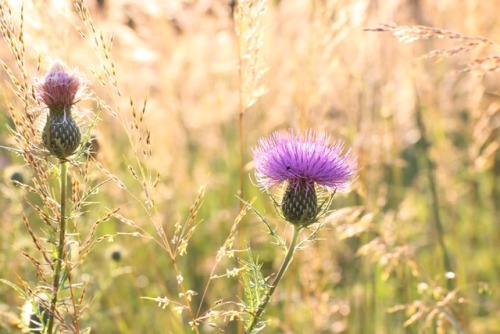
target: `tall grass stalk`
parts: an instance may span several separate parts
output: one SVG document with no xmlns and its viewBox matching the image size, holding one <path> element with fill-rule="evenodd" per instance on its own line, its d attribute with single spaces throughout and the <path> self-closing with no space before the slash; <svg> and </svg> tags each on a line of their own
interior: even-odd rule
<svg viewBox="0 0 500 334">
<path fill-rule="evenodd" d="M 245 172 L 244 168 L 245 164 L 244 159 L 244 112 L 253 105 L 264 90 L 261 84 L 261 79 L 265 71 L 263 65 L 262 53 L 263 37 L 263 17 L 267 9 L 267 0 L 252 1 L 244 0 L 238 0 L 233 14 L 234 24 L 234 29 L 237 39 L 238 71 L 238 83 L 239 105 L 238 117 L 239 149 L 239 183 L 238 198 L 244 198 L 244 182 Z M 238 245 L 240 249 L 244 249 L 243 228 L 240 223 L 238 227 L 239 240 Z M 237 289 L 238 298 L 242 299 L 243 295 L 243 288 L 240 284 Z M 239 321 L 237 333 L 243 333 L 243 327 Z M 243 211 L 243 202 L 239 200 L 239 211 Z"/>
<path fill-rule="evenodd" d="M 61 284 L 61 271 L 63 259 L 65 259 L 64 253 L 65 247 L 66 221 L 66 200 L 67 178 L 67 161 L 60 161 L 60 183 L 61 187 L 60 196 L 60 216 L 59 237 L 57 241 L 57 253 L 56 264 L 53 283 L 53 294 L 51 302 L 50 313 L 47 329 L 47 334 L 53 334 L 53 329 L 55 316 L 58 299 L 58 294 Z"/>
<path fill-rule="evenodd" d="M 238 198 L 244 198 L 244 144 L 243 140 L 244 136 L 244 117 L 245 107 L 243 93 L 243 57 L 241 43 L 238 43 L 238 53 L 239 65 L 238 70 L 239 78 L 238 82 L 239 98 L 238 126 L 239 150 L 239 183 Z M 243 247 L 242 226 L 238 226 L 239 230 L 239 246 L 241 250 Z M 243 202 L 238 200 L 239 204 L 239 211 L 243 210 Z M 238 294 L 241 298 L 242 289 L 240 286 L 238 289 Z"/>
<path fill-rule="evenodd" d="M 297 247 L 297 243 L 299 234 L 303 227 L 299 225 L 292 225 L 294 226 L 292 238 L 285 257 L 276 277 L 275 278 L 270 288 L 264 297 L 261 303 L 258 308 L 257 312 L 253 316 L 252 321 L 245 333 L 250 334 L 254 328 L 257 324 L 261 316 L 275 291 L 283 276 L 290 264 L 292 260 Z"/>
<path fill-rule="evenodd" d="M 441 250 L 444 268 L 447 273 L 454 273 L 453 267 L 451 261 L 450 255 L 447 248 L 444 238 L 445 238 L 445 233 L 439 207 L 439 200 L 438 189 L 435 173 L 435 165 L 430 155 L 429 149 L 431 145 L 431 143 L 427 136 L 425 125 L 423 119 L 422 110 L 421 106 L 417 103 L 416 114 L 416 120 L 422 142 L 422 155 L 425 160 L 427 170 L 427 177 L 431 194 L 431 200 L 432 212 L 436 233 L 438 245 Z M 447 279 L 447 287 L 450 291 L 455 288 L 454 279 Z"/>
<path fill-rule="evenodd" d="M 238 123 L 239 156 L 239 183 L 238 196 L 243 199 L 244 190 L 243 188 L 244 184 L 243 180 L 244 174 L 244 156 L 243 151 L 244 147 L 243 140 L 243 132 L 244 130 L 243 121 L 245 109 L 243 91 L 244 87 L 243 80 L 243 57 L 242 42 L 237 42 L 238 60 L 238 86 L 239 100 Z M 242 226 L 238 226 L 238 245 L 241 250 L 244 243 Z M 243 287 L 238 284 L 237 290 L 237 294 L 240 299 L 243 297 Z M 239 334 L 243 332 L 243 326 L 241 322 L 238 322 L 237 327 L 237 333 Z M 239 10 L 237 6 L 234 16 L 235 23 L 238 17 L 237 12 Z M 240 212 L 243 207 L 243 202 L 239 200 L 239 206 Z M 239 36 L 237 26 L 234 27 L 238 36 Z"/>
</svg>

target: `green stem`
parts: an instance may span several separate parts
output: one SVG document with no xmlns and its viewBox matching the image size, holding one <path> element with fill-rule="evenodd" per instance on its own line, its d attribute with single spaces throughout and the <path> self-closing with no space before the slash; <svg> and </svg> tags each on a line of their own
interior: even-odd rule
<svg viewBox="0 0 500 334">
<path fill-rule="evenodd" d="M 423 155 L 425 158 L 427 166 L 427 176 L 431 193 L 432 201 L 432 215 L 433 213 L 437 237 L 437 241 L 442 253 L 444 268 L 446 272 L 454 272 L 453 267 L 449 253 L 445 243 L 445 232 L 439 209 L 440 205 L 439 204 L 438 187 L 435 175 L 435 164 L 431 157 L 429 150 L 431 143 L 427 136 L 427 134 L 423 118 L 421 107 L 417 105 L 416 114 L 417 125 L 419 129 L 422 140 L 423 151 Z M 447 286 L 450 291 L 454 289 L 455 283 L 453 279 L 447 279 Z"/>
<path fill-rule="evenodd" d="M 239 128 L 239 186 L 238 195 L 242 200 L 244 197 L 244 156 L 243 149 L 244 151 L 243 134 L 244 128 L 243 124 L 245 108 L 243 88 L 243 68 L 244 64 L 243 60 L 241 36 L 239 35 L 237 26 L 234 27 L 238 37 L 238 62 L 239 60 L 238 73 L 239 109 L 238 130 Z M 244 249 L 244 233 L 242 224 L 238 224 L 238 239 L 239 249 Z M 243 299 L 243 289 L 242 285 L 238 285 L 237 290 L 238 299 Z M 234 13 L 235 14 L 234 19 L 235 24 L 238 25 L 236 11 L 239 11 L 239 0 L 235 2 L 236 6 Z M 241 322 L 238 322 L 237 327 L 237 334 L 243 334 L 243 326 Z M 241 200 L 239 202 L 239 211 L 243 210 L 243 204 Z"/>
<path fill-rule="evenodd" d="M 251 333 L 251 332 L 257 323 L 262 314 L 271 298 L 282 277 L 286 271 L 292 260 L 296 247 L 299 234 L 303 226 L 298 225 L 294 225 L 294 229 L 292 239 L 284 260 L 275 279 L 274 280 L 271 287 L 268 292 L 265 296 L 253 318 L 252 322 L 248 328 L 245 332 L 247 334 Z"/>
<path fill-rule="evenodd" d="M 58 299 L 58 294 L 60 286 L 61 270 L 64 257 L 65 244 L 66 224 L 66 207 L 67 169 L 67 165 L 66 161 L 61 161 L 61 171 L 60 175 L 61 179 L 61 189 L 60 194 L 61 198 L 60 203 L 61 206 L 60 219 L 59 238 L 55 271 L 53 285 L 53 297 L 51 303 L 51 307 L 49 319 L 46 334 L 52 334 L 53 330 L 56 308 L 57 303 Z"/>
</svg>

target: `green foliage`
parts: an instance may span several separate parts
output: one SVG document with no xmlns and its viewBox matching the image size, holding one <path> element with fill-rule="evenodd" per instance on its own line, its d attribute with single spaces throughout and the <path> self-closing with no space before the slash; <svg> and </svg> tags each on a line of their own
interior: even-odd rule
<svg viewBox="0 0 500 334">
<path fill-rule="evenodd" d="M 253 320 L 251 315 L 256 313 L 265 295 L 269 290 L 267 280 L 263 275 L 261 271 L 262 265 L 258 263 L 258 259 L 254 259 L 251 249 L 247 249 L 247 259 L 240 259 L 245 271 L 242 272 L 241 279 L 243 287 L 244 295 L 243 303 L 245 311 L 250 315 L 244 316 L 243 320 L 245 324 L 245 328 L 247 328 Z M 264 326 L 261 319 L 261 323 L 256 325 L 255 330 L 257 331 Z"/>
</svg>

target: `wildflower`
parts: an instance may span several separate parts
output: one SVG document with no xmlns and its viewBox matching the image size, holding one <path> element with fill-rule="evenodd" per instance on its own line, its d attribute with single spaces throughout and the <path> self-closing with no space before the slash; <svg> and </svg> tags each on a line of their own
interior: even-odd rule
<svg viewBox="0 0 500 334">
<path fill-rule="evenodd" d="M 81 137 L 79 128 L 72 116 L 72 107 L 75 103 L 77 97 L 81 92 L 83 85 L 82 79 L 77 72 L 67 70 L 61 62 L 55 62 L 41 83 L 37 86 L 37 96 L 38 100 L 46 105 L 49 110 L 47 121 L 43 130 L 42 139 L 44 145 L 51 153 L 63 161 L 76 150 L 80 143 Z"/>
<path fill-rule="evenodd" d="M 285 189 L 280 204 L 273 198 L 284 218 L 292 224 L 306 226 L 315 222 L 326 210 L 333 194 L 337 191 L 345 191 L 351 183 L 356 170 L 355 157 L 350 150 L 343 154 L 344 148 L 343 144 L 339 141 L 329 146 L 329 136 L 324 133 L 316 133 L 311 130 L 301 133 L 292 130 L 275 132 L 268 138 L 260 139 L 257 146 L 253 150 L 257 181 L 264 190 L 268 191 L 281 185 Z M 324 200 L 318 206 L 318 197 Z"/>
</svg>

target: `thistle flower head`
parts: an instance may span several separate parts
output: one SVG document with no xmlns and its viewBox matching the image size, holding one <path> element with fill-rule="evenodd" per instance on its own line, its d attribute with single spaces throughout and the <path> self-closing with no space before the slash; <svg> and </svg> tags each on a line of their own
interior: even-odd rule
<svg viewBox="0 0 500 334">
<path fill-rule="evenodd" d="M 78 125 L 72 117 L 72 106 L 76 103 L 75 100 L 83 89 L 83 81 L 76 70 L 69 70 L 60 62 L 55 62 L 51 67 L 47 74 L 42 81 L 37 87 L 37 96 L 38 100 L 46 105 L 49 110 L 47 121 L 43 130 L 42 137 L 43 144 L 49 151 L 53 155 L 57 157 L 62 161 L 66 160 L 68 156 L 74 153 L 80 144 L 81 138 L 81 134 Z"/>
<path fill-rule="evenodd" d="M 295 224 L 307 225 L 313 223 L 321 212 L 322 206 L 318 207 L 318 199 L 316 191 L 324 188 L 330 195 L 335 191 L 345 191 L 351 183 L 356 171 L 355 156 L 348 150 L 345 154 L 343 145 L 339 140 L 332 145 L 329 144 L 329 136 L 324 133 L 316 133 L 311 130 L 302 133 L 291 130 L 274 132 L 269 138 L 260 139 L 253 152 L 257 180 L 260 186 L 267 191 L 274 186 L 285 184 L 286 189 L 281 202 L 281 211 L 286 220 Z"/>
<path fill-rule="evenodd" d="M 81 91 L 83 87 L 83 82 L 81 77 L 76 70 L 68 70 L 62 62 L 56 61 L 52 66 L 42 81 L 37 88 L 37 96 L 38 100 L 46 105 L 50 111 L 68 109 L 75 103 L 75 99 Z"/>
</svg>

